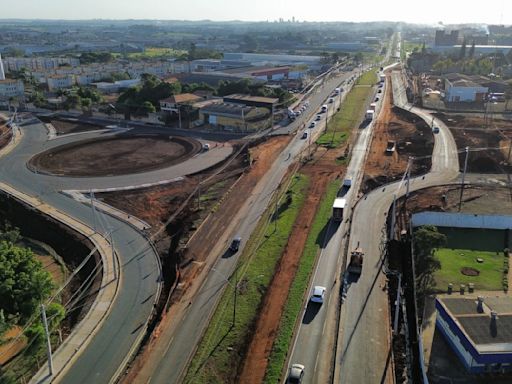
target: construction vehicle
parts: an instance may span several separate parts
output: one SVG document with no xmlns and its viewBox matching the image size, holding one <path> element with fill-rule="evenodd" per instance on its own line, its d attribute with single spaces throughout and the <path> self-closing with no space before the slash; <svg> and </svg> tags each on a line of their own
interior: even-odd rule
<svg viewBox="0 0 512 384">
<path fill-rule="evenodd" d="M 347 270 L 348 270 L 349 273 L 360 275 L 362 272 L 363 263 L 364 255 L 363 249 L 359 247 L 357 248 L 351 252 L 350 262 Z"/>
</svg>

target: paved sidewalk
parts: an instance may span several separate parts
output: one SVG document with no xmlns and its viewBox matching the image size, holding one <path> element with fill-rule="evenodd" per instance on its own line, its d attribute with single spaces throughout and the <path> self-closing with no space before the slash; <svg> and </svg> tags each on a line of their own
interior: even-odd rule
<svg viewBox="0 0 512 384">
<path fill-rule="evenodd" d="M 119 283 L 117 276 L 119 269 L 119 261 L 115 253 L 113 253 L 109 242 L 102 236 L 83 223 L 58 210 L 34 197 L 25 194 L 4 183 L 0 183 L 0 190 L 25 203 L 89 238 L 100 254 L 103 265 L 102 288 L 98 294 L 91 308 L 83 320 L 77 324 L 72 332 L 53 354 L 54 376 L 48 376 L 48 368 L 45 363 L 29 383 L 57 383 L 65 372 L 84 349 L 106 317 L 116 296 Z"/>
</svg>

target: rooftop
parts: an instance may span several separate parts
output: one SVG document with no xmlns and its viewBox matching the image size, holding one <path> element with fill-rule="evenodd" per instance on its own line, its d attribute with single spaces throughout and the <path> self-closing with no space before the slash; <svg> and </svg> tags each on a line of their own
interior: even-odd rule
<svg viewBox="0 0 512 384">
<path fill-rule="evenodd" d="M 250 120 L 262 118 L 269 114 L 268 110 L 264 108 L 259 108 L 250 106 L 246 106 L 238 104 L 227 103 L 223 102 L 224 103 L 212 103 L 200 109 L 202 113 L 223 115 L 227 116 L 244 118 L 249 121 Z"/>
<path fill-rule="evenodd" d="M 266 97 L 254 96 L 239 94 L 231 94 L 233 95 L 228 95 L 224 97 L 224 99 L 229 100 L 236 100 L 241 101 L 256 102 L 261 103 L 274 104 L 278 102 L 280 100 L 277 98 L 272 98 Z"/>
<path fill-rule="evenodd" d="M 201 97 L 190 93 L 182 93 L 184 94 L 180 94 L 174 95 L 168 98 L 160 100 L 161 103 L 166 102 L 175 104 L 178 103 L 184 103 L 197 101 L 202 99 Z"/>
<path fill-rule="evenodd" d="M 443 307 L 463 333 L 474 346 L 477 351 L 481 353 L 495 352 L 512 352 L 512 298 L 503 296 L 504 297 L 485 297 L 482 307 L 482 311 L 478 311 L 477 304 L 479 300 L 475 297 L 438 297 L 438 301 Z M 493 321 L 491 315 L 491 311 L 497 312 L 497 320 Z"/>
</svg>

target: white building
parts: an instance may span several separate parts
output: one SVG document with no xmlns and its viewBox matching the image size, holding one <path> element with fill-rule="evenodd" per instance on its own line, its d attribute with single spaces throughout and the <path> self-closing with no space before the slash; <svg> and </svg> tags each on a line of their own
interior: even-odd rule
<svg viewBox="0 0 512 384">
<path fill-rule="evenodd" d="M 70 88 L 75 84 L 75 80 L 73 75 L 53 75 L 48 77 L 47 78 L 47 83 L 49 91 L 54 91 L 58 89 L 61 89 Z"/>
<path fill-rule="evenodd" d="M 19 99 L 23 99 L 24 95 L 24 86 L 22 81 L 20 80 L 4 79 L 6 80 L 0 80 L 0 99 L 7 100 L 15 97 Z"/>
<path fill-rule="evenodd" d="M 483 102 L 488 91 L 488 87 L 481 86 L 466 76 L 459 74 L 450 74 L 445 76 L 445 101 L 450 102 Z"/>
<path fill-rule="evenodd" d="M 4 59 L 5 69 L 7 72 L 20 70 L 24 68 L 31 71 L 42 70 L 56 69 L 63 65 L 68 65 L 73 67 L 80 66 L 80 61 L 76 58 L 56 58 L 44 57 L 22 58 L 9 57 Z"/>
</svg>

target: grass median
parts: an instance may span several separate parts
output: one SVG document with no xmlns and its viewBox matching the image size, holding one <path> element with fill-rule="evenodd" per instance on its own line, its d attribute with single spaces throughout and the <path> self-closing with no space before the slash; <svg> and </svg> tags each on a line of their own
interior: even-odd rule
<svg viewBox="0 0 512 384">
<path fill-rule="evenodd" d="M 351 129 L 358 125 L 366 109 L 368 99 L 373 89 L 370 85 L 375 84 L 375 70 L 364 73 L 360 78 L 361 84 L 356 84 L 347 95 L 339 110 L 329 121 L 327 131 L 320 136 L 317 141 L 318 145 L 334 148 L 345 142 L 349 136 Z M 374 82 L 370 83 L 372 77 Z"/>
<path fill-rule="evenodd" d="M 309 180 L 307 176 L 297 175 L 292 178 L 290 186 L 280 201 L 277 217 L 273 217 L 273 208 L 272 204 L 263 216 L 245 248 L 237 267 L 237 276 L 235 284 L 235 276 L 230 277 L 228 286 L 222 295 L 214 314 L 193 358 L 184 381 L 186 383 L 218 383 L 233 382 L 236 377 L 249 337 L 267 288 L 271 281 L 277 264 L 286 245 L 294 223 L 304 202 Z M 237 285 L 236 312 L 236 317 L 233 323 L 234 295 L 234 289 Z"/>
<path fill-rule="evenodd" d="M 324 240 L 325 234 L 329 225 L 331 215 L 332 205 L 339 187 L 339 181 L 333 181 L 329 185 L 316 214 L 304 248 L 296 275 L 292 284 L 281 320 L 277 337 L 273 345 L 270 357 L 269 358 L 264 383 L 275 383 L 279 381 L 286 359 L 296 322 L 302 308 L 304 295 L 309 283 L 310 276 L 314 268 L 316 257 Z"/>
</svg>

